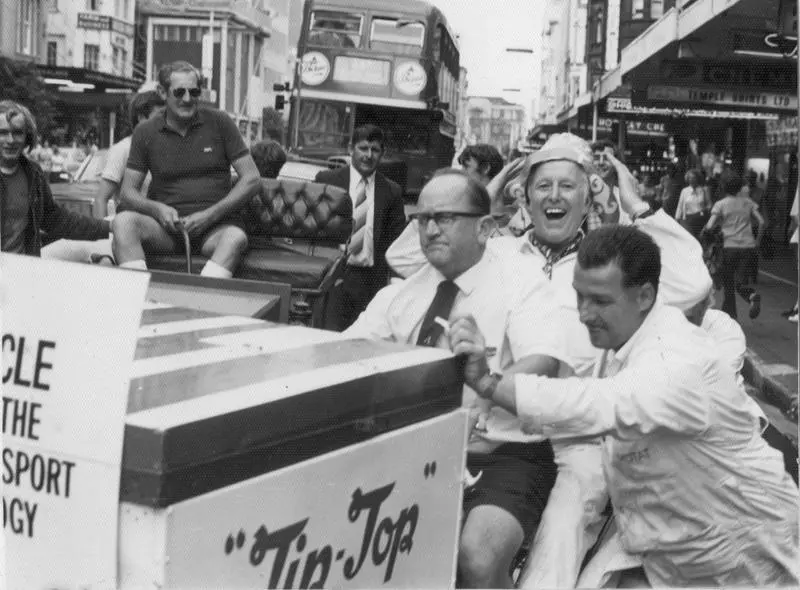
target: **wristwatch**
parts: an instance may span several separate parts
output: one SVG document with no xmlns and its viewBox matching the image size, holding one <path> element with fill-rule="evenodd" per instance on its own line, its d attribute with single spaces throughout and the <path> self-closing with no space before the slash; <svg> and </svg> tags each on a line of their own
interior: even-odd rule
<svg viewBox="0 0 800 590">
<path fill-rule="evenodd" d="M 503 378 L 502 374 L 492 372 L 488 372 L 479 380 L 476 392 L 480 397 L 487 399 L 492 399 L 499 384 Z"/>
</svg>

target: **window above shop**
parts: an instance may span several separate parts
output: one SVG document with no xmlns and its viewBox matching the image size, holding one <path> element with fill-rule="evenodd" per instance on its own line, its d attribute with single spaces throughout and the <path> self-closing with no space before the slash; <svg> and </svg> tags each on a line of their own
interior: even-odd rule
<svg viewBox="0 0 800 590">
<path fill-rule="evenodd" d="M 97 71 L 99 70 L 99 59 L 100 49 L 98 45 L 86 44 L 84 46 L 84 68 L 88 70 Z"/>
<path fill-rule="evenodd" d="M 19 0 L 19 10 L 17 22 L 17 52 L 27 55 L 36 55 L 36 33 L 38 26 L 38 3 L 34 0 Z"/>
</svg>

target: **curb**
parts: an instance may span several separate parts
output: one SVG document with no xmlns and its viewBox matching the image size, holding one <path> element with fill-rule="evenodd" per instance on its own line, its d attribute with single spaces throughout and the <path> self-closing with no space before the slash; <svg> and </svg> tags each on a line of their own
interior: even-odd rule
<svg viewBox="0 0 800 590">
<path fill-rule="evenodd" d="M 744 359 L 742 374 L 746 382 L 759 389 L 767 400 L 781 411 L 786 418 L 796 423 L 798 419 L 798 395 L 790 391 L 788 387 L 768 374 L 765 368 L 766 363 L 751 349 L 747 348 Z"/>
</svg>

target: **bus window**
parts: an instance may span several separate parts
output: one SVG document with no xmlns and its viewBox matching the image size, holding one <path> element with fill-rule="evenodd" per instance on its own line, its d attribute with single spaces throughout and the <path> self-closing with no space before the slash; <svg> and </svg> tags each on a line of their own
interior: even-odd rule
<svg viewBox="0 0 800 590">
<path fill-rule="evenodd" d="M 301 101 L 301 112 L 299 126 L 299 145 L 306 149 L 330 148 L 337 149 L 347 149 L 349 141 L 349 115 L 345 103 L 331 102 L 324 102 L 306 99 Z"/>
<path fill-rule="evenodd" d="M 375 50 L 407 55 L 420 55 L 424 43 L 425 27 L 421 22 L 382 18 L 373 18 L 371 26 L 370 48 Z"/>
<path fill-rule="evenodd" d="M 335 11 L 320 11 L 312 12 L 308 40 L 309 45 L 333 47 L 356 48 L 360 46 L 362 21 L 362 15 Z"/>
</svg>

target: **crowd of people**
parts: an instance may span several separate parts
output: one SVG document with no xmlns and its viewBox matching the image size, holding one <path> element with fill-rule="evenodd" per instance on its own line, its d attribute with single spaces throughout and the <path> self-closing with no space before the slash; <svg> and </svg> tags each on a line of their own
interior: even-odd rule
<svg viewBox="0 0 800 590">
<path fill-rule="evenodd" d="M 506 164 L 491 146 L 471 146 L 458 157 L 461 167 L 439 170 L 423 189 L 409 222 L 406 218 L 401 188 L 378 171 L 386 144 L 379 127 L 367 124 L 354 130 L 348 166 L 319 173 L 315 181 L 344 187 L 353 202 L 353 225 L 344 273 L 332 295 L 329 327 L 353 337 L 451 349 L 464 363 L 464 406 L 471 418 L 458 563 L 458 587 L 568 588 L 587 585 L 716 586 L 793 586 L 798 584 L 798 489 L 781 452 L 770 445 L 768 419 L 745 391 L 741 374 L 745 337 L 736 320 L 736 290 L 756 317 L 760 300 L 745 279 L 763 220 L 741 189 L 741 179 L 727 177 L 724 197 L 711 204 L 697 175 L 691 177 L 673 217 L 647 197 L 611 145 L 592 145 L 572 134 L 555 135 L 537 152 Z M 160 69 L 157 92 L 138 95 L 132 104 L 133 135 L 113 148 L 102 194 L 120 201 L 113 221 L 89 219 L 66 211 L 53 201 L 44 171 L 25 156 L 37 138 L 35 121 L 24 105 L 0 101 L 0 178 L 3 252 L 40 255 L 44 239 L 104 240 L 120 268 L 147 269 L 147 253 L 183 251 L 182 229 L 207 259 L 202 275 L 231 278 L 249 245 L 241 215 L 245 203 L 259 190 L 261 176 L 276 176 L 287 155 L 274 141 L 247 148 L 232 119 L 218 110 L 197 106 L 203 77 L 191 63 L 176 62 Z M 723 312 L 712 308 L 714 285 L 700 241 L 719 224 L 722 234 Z M 618 551 L 596 578 L 585 578 L 584 560 L 597 541 Z M 518 577 L 513 574 L 520 555 L 527 557 Z"/>
</svg>

